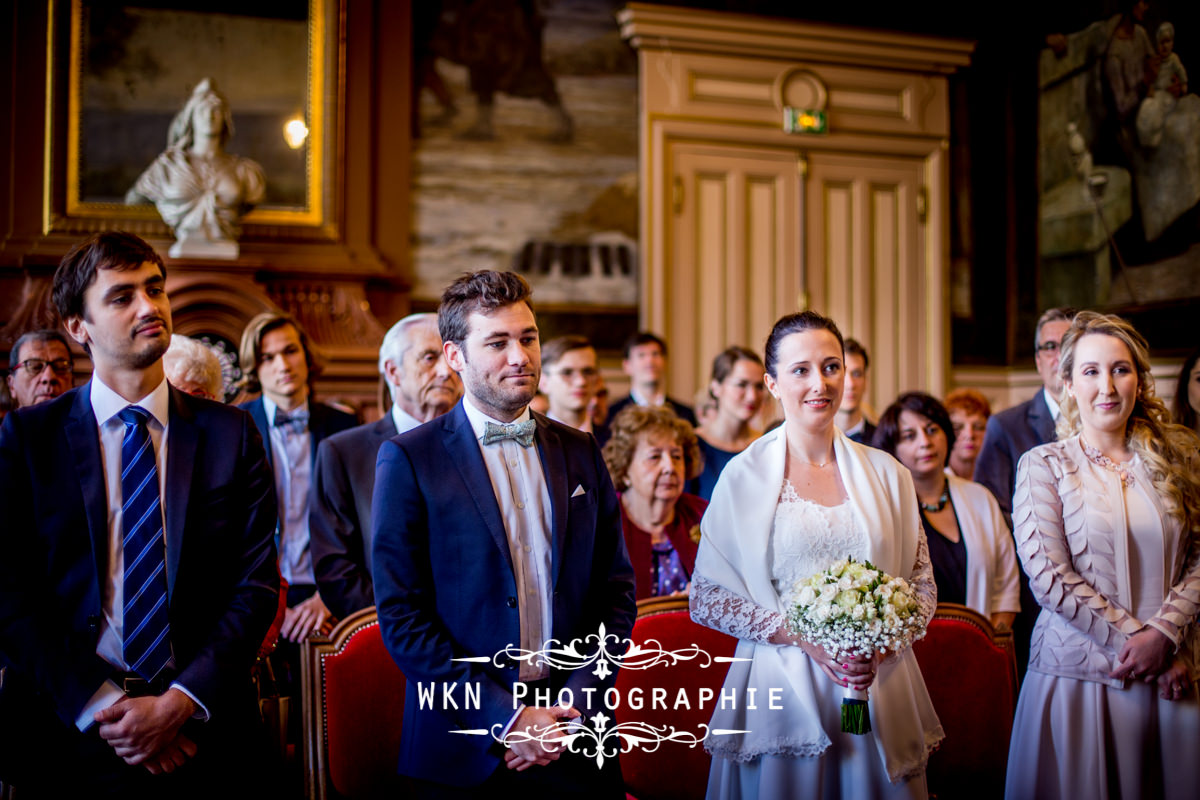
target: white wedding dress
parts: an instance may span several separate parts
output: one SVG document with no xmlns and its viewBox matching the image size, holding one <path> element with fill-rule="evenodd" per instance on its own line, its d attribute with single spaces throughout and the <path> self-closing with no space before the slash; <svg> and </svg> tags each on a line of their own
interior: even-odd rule
<svg viewBox="0 0 1200 800">
<path fill-rule="evenodd" d="M 840 733 L 843 689 L 797 648 L 787 648 L 788 680 L 798 690 L 783 697 L 784 704 L 802 704 L 805 715 L 816 715 L 825 735 L 819 743 L 778 736 L 748 752 L 733 736 L 709 736 L 704 745 L 713 756 L 707 798 L 918 798 L 927 796 L 922 768 L 896 783 L 890 782 L 875 732 L 860 736 Z M 790 482 L 785 481 L 775 512 L 767 556 L 772 584 L 779 596 L 786 596 L 795 582 L 811 577 L 837 560 L 848 557 L 866 561 L 870 554 L 870 540 L 850 500 L 835 507 L 823 507 L 798 496 Z M 769 646 L 768 639 L 784 621 L 783 615 L 732 592 L 696 572 L 690 593 L 693 620 L 761 646 Z M 905 675 L 889 682 L 893 664 L 885 661 L 871 690 L 873 718 L 877 713 L 881 694 L 907 692 Z M 782 713 L 760 706 L 757 710 L 741 709 L 731 726 L 751 730 L 767 726 L 765 715 Z M 929 581 L 914 581 L 923 613 L 928 619 L 937 601 L 930 574 Z M 930 571 L 927 546 L 922 536 L 912 575 Z M 734 663 L 731 671 L 745 667 Z"/>
</svg>

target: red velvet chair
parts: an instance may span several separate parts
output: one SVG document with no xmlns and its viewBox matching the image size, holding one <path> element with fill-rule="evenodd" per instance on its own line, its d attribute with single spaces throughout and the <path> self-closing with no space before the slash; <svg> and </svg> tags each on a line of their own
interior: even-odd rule
<svg viewBox="0 0 1200 800">
<path fill-rule="evenodd" d="M 1009 743 L 1018 694 L 1018 685 L 1015 654 L 1011 632 L 997 632 L 985 617 L 962 605 L 944 603 L 939 605 L 925 637 L 913 646 L 928 690 L 946 735 L 942 745 L 930 758 L 927 777 L 931 797 L 970 797 L 974 800 L 1003 796 Z"/>
<path fill-rule="evenodd" d="M 728 667 L 727 663 L 713 661 L 707 668 L 694 660 L 671 665 L 664 664 L 645 670 L 619 670 L 616 686 L 623 703 L 616 713 L 617 722 L 639 721 L 656 726 L 670 725 L 681 731 L 697 731 L 711 720 L 714 700 L 700 710 L 696 701 L 699 688 L 710 687 L 718 699 Z M 687 800 L 704 797 L 711 759 L 701 745 L 691 748 L 681 743 L 664 742 L 652 753 L 637 747 L 619 756 L 627 792 L 638 800 Z M 695 623 L 689 618 L 687 597 L 645 598 L 638 603 L 638 614 L 631 637 L 635 644 L 657 639 L 662 649 L 674 651 L 694 645 L 712 656 L 733 656 L 737 639 Z M 652 688 L 667 689 L 667 710 L 651 708 L 650 697 Z M 625 702 L 633 688 L 640 688 L 645 702 L 640 710 L 630 710 Z M 691 701 L 691 709 L 672 709 L 679 688 L 685 688 Z"/>
<path fill-rule="evenodd" d="M 386 651 L 377 621 L 376 610 L 373 606 L 354 613 L 338 624 L 327 637 L 311 637 L 303 643 L 301 670 L 305 787 L 306 797 L 315 800 L 331 798 L 403 797 L 408 793 L 402 779 L 396 774 L 404 709 L 405 677 Z"/>
</svg>

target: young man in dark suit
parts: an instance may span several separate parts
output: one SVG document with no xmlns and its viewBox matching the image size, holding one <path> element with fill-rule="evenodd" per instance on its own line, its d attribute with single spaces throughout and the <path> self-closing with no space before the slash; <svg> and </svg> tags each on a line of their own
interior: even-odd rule
<svg viewBox="0 0 1200 800">
<path fill-rule="evenodd" d="M 165 382 L 161 358 L 171 339 L 171 315 L 162 260 L 145 242 L 128 233 L 108 232 L 95 235 L 68 253 L 55 274 L 53 296 L 69 334 L 88 350 L 95 366 L 91 381 L 53 400 L 9 415 L 0 431 L 0 505 L 7 518 L 0 531 L 0 660 L 7 668 L 0 698 L 0 759 L 21 796 L 207 796 L 252 765 L 257 768 L 241 788 L 251 793 L 263 773 L 261 727 L 249 672 L 277 606 L 278 586 L 273 535 L 276 517 L 275 498 L 262 444 L 248 414 L 182 393 Z"/>
<path fill-rule="evenodd" d="M 869 357 L 864 347 L 855 339 L 847 338 L 844 343 L 845 367 L 846 375 L 841 403 L 836 416 L 837 424 L 850 439 L 859 443 L 872 445 L 876 426 L 867 419 L 863 412 L 862 407 L 868 386 Z"/>
<path fill-rule="evenodd" d="M 380 448 L 373 511 L 375 592 L 385 645 L 408 679 L 399 772 L 412 777 L 423 797 L 515 796 L 517 791 L 560 791 L 566 796 L 624 797 L 618 765 L 610 758 L 601 771 L 592 760 L 548 742 L 518 741 L 506 748 L 492 736 L 526 731 L 601 710 L 600 697 L 614 676 L 599 677 L 590 669 L 551 669 L 538 660 L 492 659 L 510 646 L 537 651 L 552 637 L 565 644 L 597 633 L 601 626 L 620 641 L 630 633 L 635 615 L 634 581 L 622 535 L 619 504 L 600 452 L 591 436 L 528 411 L 540 376 L 540 346 L 528 285 L 517 274 L 486 271 L 462 277 L 446 290 L 438 313 L 447 362 L 462 378 L 466 396 L 449 414 L 388 441 Z M 418 684 L 455 685 L 477 694 L 478 704 L 441 703 L 420 709 Z M 570 688 L 576 707 L 566 708 L 535 699 L 539 689 L 557 699 L 562 688 Z M 585 689 L 595 690 L 591 709 Z"/>
<path fill-rule="evenodd" d="M 614 402 L 609 407 L 606 425 L 610 426 L 618 413 L 628 405 L 663 406 L 671 408 L 677 416 L 695 427 L 697 423 L 694 411 L 691 407 L 665 394 L 667 347 L 666 342 L 656 335 L 647 331 L 639 331 L 625 341 L 622 369 L 629 376 L 631 384 L 629 395 Z"/>
<path fill-rule="evenodd" d="M 357 421 L 353 416 L 311 399 L 311 379 L 315 373 L 315 359 L 310 340 L 298 322 L 288 315 L 266 312 L 251 319 L 243 333 L 239 354 L 242 368 L 250 386 L 258 385 L 262 396 L 239 407 L 249 411 L 263 439 L 274 476 L 279 510 L 279 569 L 288 584 L 287 612 L 279 635 L 288 642 L 299 643 L 313 633 L 327 631 L 331 615 L 317 590 L 313 571 L 309 530 L 309 504 L 312 472 L 320 442 L 326 437 L 354 426 Z M 298 674 L 283 678 L 288 685 L 299 681 Z"/>
<path fill-rule="evenodd" d="M 403 433 L 450 411 L 462 395 L 461 381 L 445 362 L 435 313 L 413 314 L 397 322 L 386 334 L 379 353 L 379 368 L 393 400 L 389 413 L 379 420 L 332 435 L 320 443 L 314 469 L 309 515 L 313 567 L 320 595 L 333 614 L 341 618 L 375 603 L 371 567 L 371 507 L 375 478 L 376 455 L 381 444 L 399 433 Z"/>
</svg>

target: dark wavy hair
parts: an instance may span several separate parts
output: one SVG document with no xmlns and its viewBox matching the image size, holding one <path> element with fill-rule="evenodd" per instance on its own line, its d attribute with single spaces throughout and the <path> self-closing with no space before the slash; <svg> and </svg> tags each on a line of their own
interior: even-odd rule
<svg viewBox="0 0 1200 800">
<path fill-rule="evenodd" d="M 900 426 L 899 422 L 901 413 L 906 410 L 918 414 L 935 423 L 946 434 L 947 444 L 945 461 L 947 464 L 956 439 L 948 411 L 938 399 L 924 392 L 908 392 L 899 396 L 880 416 L 872 442 L 875 447 L 885 451 L 895 458 Z"/>
<path fill-rule="evenodd" d="M 120 271 L 136 269 L 146 262 L 155 264 L 165 280 L 166 270 L 162 259 L 149 244 L 134 234 L 122 231 L 103 231 L 92 235 L 72 248 L 62 259 L 54 275 L 52 293 L 53 301 L 58 312 L 64 321 L 70 318 L 84 316 L 84 296 L 86 289 L 95 281 L 97 269 L 114 269 Z"/>
<path fill-rule="evenodd" d="M 482 270 L 460 276 L 444 291 L 438 311 L 438 328 L 443 342 L 452 342 L 461 348 L 470 332 L 469 318 L 472 313 L 489 314 L 503 307 L 523 302 L 533 311 L 531 299 L 532 291 L 527 281 L 516 273 L 491 270 Z"/>
<path fill-rule="evenodd" d="M 685 479 L 691 480 L 703 471 L 703 462 L 697 436 L 689 423 L 681 419 L 668 407 L 650 407 L 629 405 L 617 414 L 610 426 L 610 438 L 604 446 L 602 454 L 614 484 L 619 489 L 625 488 L 627 475 L 640 436 L 645 433 L 660 433 L 672 437 L 683 449 L 684 457 Z"/>
<path fill-rule="evenodd" d="M 844 356 L 845 344 L 842 334 L 833 320 L 812 310 L 786 315 L 776 322 L 766 342 L 765 349 L 765 370 L 774 377 L 777 377 L 778 350 L 784 338 L 792 334 L 812 330 L 827 330 L 834 335 Z"/>
<path fill-rule="evenodd" d="M 1177 382 L 1174 401 L 1173 415 L 1176 422 L 1195 431 L 1198 431 L 1198 418 L 1196 410 L 1192 408 L 1188 400 L 1188 387 L 1191 373 L 1200 357 L 1200 346 L 1190 353 L 1184 362 Z"/>
</svg>

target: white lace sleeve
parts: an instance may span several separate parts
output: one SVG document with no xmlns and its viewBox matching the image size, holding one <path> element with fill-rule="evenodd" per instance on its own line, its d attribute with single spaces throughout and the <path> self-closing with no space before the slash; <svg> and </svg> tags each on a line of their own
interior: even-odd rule
<svg viewBox="0 0 1200 800">
<path fill-rule="evenodd" d="M 932 619 L 937 607 L 937 591 L 932 568 L 926 536 L 923 530 L 919 530 L 918 548 L 910 582 L 917 596 L 917 600 L 920 611 L 927 625 Z"/>
<path fill-rule="evenodd" d="M 769 639 L 785 622 L 784 616 L 737 594 L 716 583 L 710 581 L 698 572 L 694 573 L 689 595 L 689 605 L 691 618 L 698 623 L 738 638 L 761 644 L 770 644 Z"/>
</svg>

